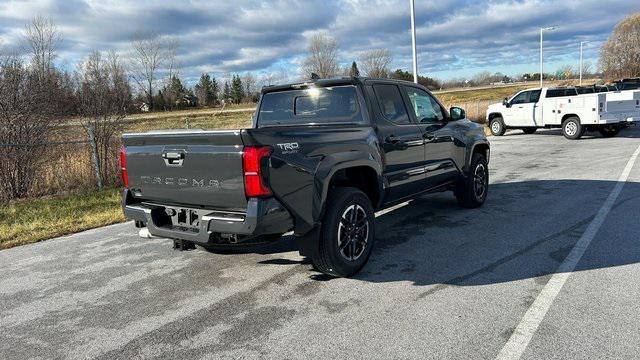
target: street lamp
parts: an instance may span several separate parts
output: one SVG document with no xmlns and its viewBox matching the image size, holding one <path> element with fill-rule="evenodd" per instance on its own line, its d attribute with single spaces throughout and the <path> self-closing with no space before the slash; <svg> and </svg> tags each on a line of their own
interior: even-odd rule
<svg viewBox="0 0 640 360">
<path fill-rule="evenodd" d="M 413 67 L 413 74 L 414 82 L 418 84 L 417 63 L 416 38 L 415 21 L 415 0 L 410 0 L 411 18 L 412 45 Z"/>
<path fill-rule="evenodd" d="M 579 85 L 582 86 L 583 72 L 583 45 L 586 43 L 588 43 L 588 41 L 581 41 L 580 44 L 580 62 L 579 67 L 580 65 L 579 74 Z"/>
<path fill-rule="evenodd" d="M 554 26 L 550 27 L 540 28 L 540 88 L 544 87 L 543 86 L 543 33 L 544 31 L 548 31 L 555 30 L 556 26 Z"/>
</svg>

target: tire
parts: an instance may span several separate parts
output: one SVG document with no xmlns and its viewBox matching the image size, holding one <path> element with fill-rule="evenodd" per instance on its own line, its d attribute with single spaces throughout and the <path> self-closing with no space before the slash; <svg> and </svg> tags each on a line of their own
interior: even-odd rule
<svg viewBox="0 0 640 360">
<path fill-rule="evenodd" d="M 604 137 L 613 137 L 617 135 L 620 131 L 620 127 L 616 126 L 607 126 L 599 129 L 600 134 Z"/>
<path fill-rule="evenodd" d="M 583 126 L 582 126 L 578 117 L 573 116 L 568 118 L 563 121 L 562 126 L 562 132 L 565 138 L 572 140 L 579 139 L 583 135 L 585 130 Z"/>
<path fill-rule="evenodd" d="M 324 214 L 320 231 L 319 248 L 318 255 L 312 258 L 312 262 L 316 270 L 335 277 L 349 277 L 357 273 L 367 262 L 372 250 L 375 237 L 375 225 L 373 208 L 369 199 L 363 192 L 355 188 L 347 187 L 339 187 L 332 190 L 328 197 L 326 210 Z M 351 216 L 356 215 L 355 221 Z"/>
<path fill-rule="evenodd" d="M 501 136 L 505 134 L 506 128 L 502 117 L 499 116 L 492 119 L 489 124 L 492 135 L 497 136 Z"/>
<path fill-rule="evenodd" d="M 469 173 L 463 178 L 461 178 L 454 192 L 459 205 L 465 208 L 476 208 L 482 206 L 486 199 L 489 187 L 489 176 L 488 165 L 485 156 L 479 153 L 474 153 L 469 168 Z"/>
<path fill-rule="evenodd" d="M 526 128 L 522 129 L 525 134 L 532 134 L 536 132 L 537 128 Z"/>
</svg>

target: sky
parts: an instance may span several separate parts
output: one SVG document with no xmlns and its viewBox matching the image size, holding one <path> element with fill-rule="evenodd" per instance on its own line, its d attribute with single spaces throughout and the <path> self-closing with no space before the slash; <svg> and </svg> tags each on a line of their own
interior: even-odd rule
<svg viewBox="0 0 640 360">
<path fill-rule="evenodd" d="M 259 1 L 249 0 L 217 1 L 69 0 L 10 1 L 0 0 L 0 52 L 23 52 L 24 26 L 35 15 L 47 16 L 56 23 L 63 37 L 56 62 L 62 66 L 73 68 L 92 50 L 116 50 L 126 59 L 131 53 L 131 41 L 137 33 L 151 34 L 179 42 L 178 59 L 181 77 L 193 84 L 202 72 L 206 72 L 218 77 L 224 77 L 231 73 L 253 72 L 259 75 L 288 73 L 295 78 L 299 72 L 309 38 L 316 33 L 324 33 L 334 37 L 339 45 L 339 61 L 346 67 L 369 49 L 386 48 L 393 56 L 392 67 L 411 71 L 411 44 L 409 0 L 310 0 L 306 1 L 288 0 Z M 552 71 L 565 63 L 577 66 L 579 59 L 579 42 L 588 41 L 584 53 L 585 60 L 596 66 L 600 47 L 618 22 L 631 13 L 640 11 L 640 0 L 493 0 L 489 1 L 447 0 L 430 1 L 416 0 L 416 19 L 419 74 L 446 80 L 454 78 L 469 78 L 481 71 L 500 72 L 510 75 L 539 71 L 539 27 L 557 26 L 556 30 L 545 32 L 545 71 Z"/>
</svg>

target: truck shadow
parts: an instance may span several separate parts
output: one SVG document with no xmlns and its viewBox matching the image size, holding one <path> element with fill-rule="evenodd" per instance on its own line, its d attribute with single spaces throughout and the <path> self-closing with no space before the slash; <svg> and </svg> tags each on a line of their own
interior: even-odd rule
<svg viewBox="0 0 640 360">
<path fill-rule="evenodd" d="M 460 209 L 450 192 L 422 197 L 401 208 L 376 218 L 376 246 L 368 264 L 355 278 L 360 281 L 375 282 L 409 281 L 415 285 L 438 285 L 435 290 L 450 286 L 464 286 L 483 285 L 529 279 L 538 283 L 545 283 L 568 254 L 594 217 L 617 182 L 613 181 L 569 180 L 536 180 L 530 181 L 492 184 L 488 200 L 484 207 L 472 210 Z M 640 245 L 636 242 L 640 232 L 640 224 L 634 217 L 640 207 L 640 183 L 626 183 L 612 210 L 577 267 L 576 271 L 615 267 L 640 262 Z M 298 250 L 293 237 L 284 237 L 277 243 L 262 249 L 261 254 Z M 308 261 L 279 260 L 263 260 L 260 264 L 285 265 L 297 265 Z M 318 280 L 328 280 L 314 272 L 311 278 Z"/>
<path fill-rule="evenodd" d="M 435 198 L 424 197 L 390 215 L 389 219 L 380 219 L 380 228 L 371 262 L 356 279 L 375 282 L 410 281 L 416 285 L 464 286 L 493 284 L 525 279 L 545 283 L 572 249 L 617 183 L 609 181 L 550 180 L 493 184 L 489 199 L 483 208 L 475 210 L 462 210 L 443 194 Z M 626 183 L 612 210 L 577 267 L 576 271 L 614 267 L 640 262 L 640 247 L 637 242 L 640 226 L 632 214 L 637 213 L 640 207 L 640 183 Z"/>
</svg>

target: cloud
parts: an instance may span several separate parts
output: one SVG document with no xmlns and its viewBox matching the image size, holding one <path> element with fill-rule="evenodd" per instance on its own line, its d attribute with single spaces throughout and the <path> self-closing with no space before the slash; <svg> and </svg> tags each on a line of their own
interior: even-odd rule
<svg viewBox="0 0 640 360">
<path fill-rule="evenodd" d="M 75 64 L 93 49 L 116 50 L 126 56 L 131 50 L 130 43 L 136 33 L 143 32 L 176 40 L 180 43 L 179 60 L 182 75 L 188 79 L 196 79 L 201 72 L 210 72 L 217 76 L 235 72 L 281 72 L 283 68 L 295 74 L 305 51 L 308 35 L 323 31 L 335 37 L 340 45 L 340 59 L 346 66 L 370 48 L 388 48 L 393 55 L 393 67 L 411 69 L 411 47 L 409 10 L 407 0 L 341 0 L 209 1 L 199 0 L 174 2 L 105 0 L 42 0 L 38 1 L 0 1 L 0 46 L 20 53 L 24 25 L 36 14 L 48 16 L 56 22 L 65 39 L 58 54 L 60 62 Z M 421 73 L 451 76 L 466 76 L 474 69 L 492 69 L 505 72 L 538 62 L 539 26 L 558 25 L 558 30 L 545 34 L 546 60 L 552 63 L 574 61 L 579 41 L 591 40 L 592 44 L 585 52 L 586 58 L 597 58 L 599 44 L 606 39 L 617 22 L 632 12 L 640 11 L 640 2 L 624 0 L 496 0 L 482 1 L 460 0 L 418 1 L 416 5 L 419 66 Z"/>
</svg>

